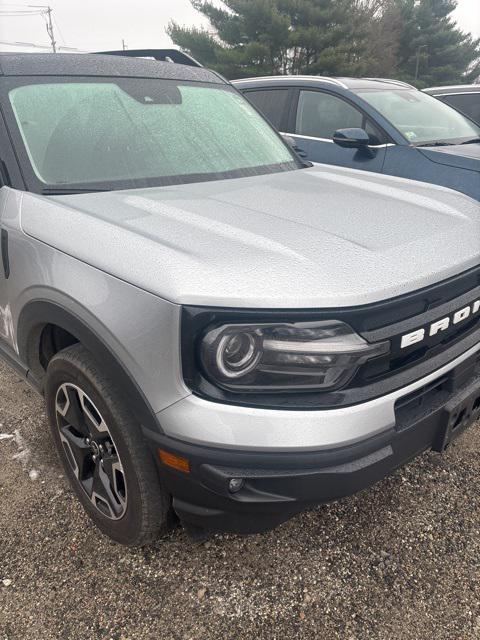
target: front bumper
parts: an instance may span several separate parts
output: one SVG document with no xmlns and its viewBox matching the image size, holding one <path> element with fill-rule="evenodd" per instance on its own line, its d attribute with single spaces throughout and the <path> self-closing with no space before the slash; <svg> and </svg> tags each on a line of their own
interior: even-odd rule
<svg viewBox="0 0 480 640">
<path fill-rule="evenodd" d="M 271 529 L 307 507 L 353 494 L 378 481 L 425 450 L 442 451 L 480 416 L 480 358 L 477 350 L 441 375 L 397 399 L 394 409 L 395 424 L 374 435 L 347 445 L 313 451 L 251 451 L 201 446 L 145 431 L 150 448 L 157 461 L 161 479 L 173 498 L 174 509 L 185 524 L 211 531 L 254 533 Z M 177 471 L 159 462 L 158 448 L 188 459 L 191 473 Z M 236 493 L 229 492 L 229 481 L 233 478 L 243 478 L 244 486 Z"/>
</svg>

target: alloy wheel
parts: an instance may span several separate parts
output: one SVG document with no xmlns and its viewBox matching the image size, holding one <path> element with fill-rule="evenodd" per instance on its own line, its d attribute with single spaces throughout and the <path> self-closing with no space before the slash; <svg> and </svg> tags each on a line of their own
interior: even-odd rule
<svg viewBox="0 0 480 640">
<path fill-rule="evenodd" d="M 56 420 L 60 437 L 68 463 L 81 487 L 97 510 L 105 517 L 115 520 L 122 518 L 125 513 L 127 504 L 127 488 L 124 469 L 115 443 L 106 422 L 93 402 L 83 390 L 71 383 L 64 383 L 57 390 L 55 402 Z"/>
</svg>

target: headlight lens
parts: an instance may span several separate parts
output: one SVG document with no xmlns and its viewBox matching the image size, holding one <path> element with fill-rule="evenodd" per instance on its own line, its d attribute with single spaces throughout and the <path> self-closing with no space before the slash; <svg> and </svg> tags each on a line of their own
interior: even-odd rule
<svg viewBox="0 0 480 640">
<path fill-rule="evenodd" d="M 246 375 L 256 367 L 261 356 L 261 350 L 259 349 L 257 337 L 254 333 L 244 332 L 236 332 L 232 334 L 225 334 L 220 339 L 216 354 L 216 364 L 218 369 L 225 378 L 237 378 Z"/>
<path fill-rule="evenodd" d="M 351 379 L 362 364 L 370 359 L 389 352 L 389 341 L 374 344 L 368 343 L 347 324 L 335 321 L 275 324 L 226 324 L 210 330 L 204 335 L 200 345 L 200 357 L 205 374 L 215 384 L 233 390 L 247 392 L 291 390 L 334 389 L 342 387 Z"/>
</svg>

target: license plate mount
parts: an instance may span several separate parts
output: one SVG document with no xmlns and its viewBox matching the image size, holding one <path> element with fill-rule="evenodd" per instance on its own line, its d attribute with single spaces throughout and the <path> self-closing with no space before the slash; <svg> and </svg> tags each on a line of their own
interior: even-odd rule
<svg viewBox="0 0 480 640">
<path fill-rule="evenodd" d="M 452 442 L 475 422 L 480 416 L 480 383 L 477 379 L 475 383 L 459 394 L 448 402 L 443 409 L 441 423 L 437 436 L 432 446 L 432 450 L 440 452 L 444 452 Z"/>
</svg>

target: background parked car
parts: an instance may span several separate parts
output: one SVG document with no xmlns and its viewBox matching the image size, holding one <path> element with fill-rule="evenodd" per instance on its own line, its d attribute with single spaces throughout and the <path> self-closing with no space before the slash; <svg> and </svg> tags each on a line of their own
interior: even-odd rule
<svg viewBox="0 0 480 640">
<path fill-rule="evenodd" d="M 458 85 L 454 86 L 448 86 L 427 88 L 422 91 L 437 98 L 443 102 L 448 104 L 476 122 L 480 126 L 480 85 Z"/>
<path fill-rule="evenodd" d="M 238 80 L 233 83 L 282 133 L 287 133 L 295 139 L 300 155 L 311 161 L 355 168 L 419 180 L 452 188 L 480 200 L 480 127 L 448 105 L 441 102 L 403 82 L 384 79 L 328 78 L 313 76 L 278 76 Z"/>
</svg>

